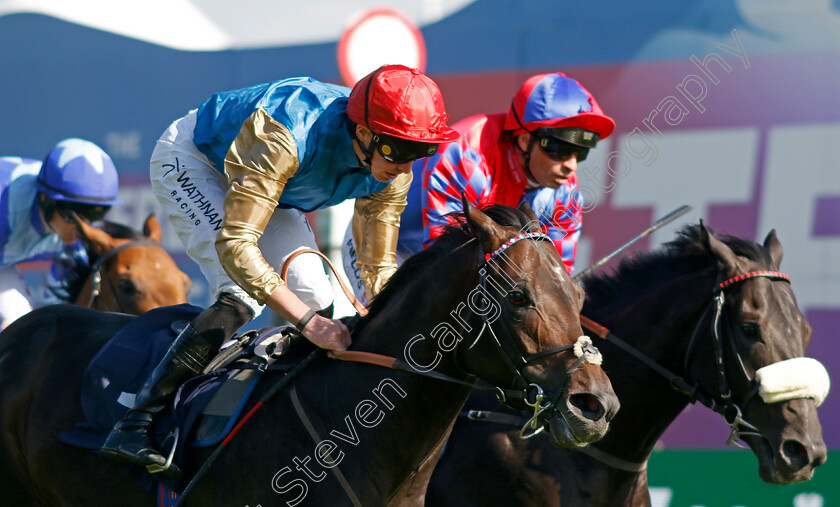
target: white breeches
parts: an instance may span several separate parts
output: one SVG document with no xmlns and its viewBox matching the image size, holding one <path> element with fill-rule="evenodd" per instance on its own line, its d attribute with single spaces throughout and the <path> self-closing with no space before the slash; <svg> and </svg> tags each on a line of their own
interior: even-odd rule
<svg viewBox="0 0 840 507">
<path fill-rule="evenodd" d="M 150 176 L 154 193 L 184 245 L 187 253 L 200 267 L 209 284 L 211 292 L 217 297 L 225 291 L 244 301 L 254 312 L 255 316 L 260 314 L 263 308 L 230 278 L 221 266 L 214 244 L 224 216 L 224 201 L 227 181 L 206 156 L 196 148 L 193 139 L 196 116 L 195 110 L 171 125 L 157 142 L 150 164 Z M 266 261 L 279 272 L 286 258 L 297 250 L 305 248 L 318 249 L 314 235 L 304 214 L 298 209 L 276 209 L 258 243 L 261 252 Z M 289 265 L 286 284 L 302 301 L 315 310 L 326 308 L 333 302 L 332 288 L 320 259 L 314 255 L 300 255 Z"/>
</svg>

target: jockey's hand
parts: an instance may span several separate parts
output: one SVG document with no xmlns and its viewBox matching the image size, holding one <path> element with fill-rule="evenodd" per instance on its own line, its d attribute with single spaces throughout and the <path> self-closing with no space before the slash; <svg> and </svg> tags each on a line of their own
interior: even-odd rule
<svg viewBox="0 0 840 507">
<path fill-rule="evenodd" d="M 318 347 L 330 350 L 346 350 L 351 343 L 351 337 L 348 329 L 341 321 L 326 318 L 316 314 L 305 326 L 302 333 L 307 339 Z"/>
</svg>

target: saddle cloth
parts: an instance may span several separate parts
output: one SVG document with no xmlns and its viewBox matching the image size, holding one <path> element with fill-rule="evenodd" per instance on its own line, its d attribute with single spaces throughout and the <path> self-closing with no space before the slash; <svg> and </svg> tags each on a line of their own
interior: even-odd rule
<svg viewBox="0 0 840 507">
<path fill-rule="evenodd" d="M 222 351 L 204 373 L 185 382 L 176 392 L 171 409 L 163 411 L 155 426 L 155 437 L 161 449 L 170 449 L 173 441 L 165 441 L 175 427 L 179 428 L 175 460 L 180 466 L 185 445 L 193 447 L 216 445 L 230 432 L 267 367 L 283 351 L 277 345 L 282 338 L 292 333 L 292 326 L 261 329 L 241 335 L 224 346 Z M 84 372 L 81 399 L 85 420 L 76 424 L 73 430 L 60 433 L 59 439 L 71 445 L 98 450 L 114 426 L 133 405 L 134 395 L 165 354 L 177 335 L 177 331 L 202 311 L 199 307 L 185 304 L 156 309 L 139 316 L 118 332 L 92 359 Z"/>
</svg>

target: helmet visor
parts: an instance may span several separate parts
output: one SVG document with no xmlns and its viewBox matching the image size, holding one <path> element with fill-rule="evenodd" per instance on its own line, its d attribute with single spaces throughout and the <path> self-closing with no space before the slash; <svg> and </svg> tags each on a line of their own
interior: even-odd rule
<svg viewBox="0 0 840 507">
<path fill-rule="evenodd" d="M 546 156 L 556 161 L 561 161 L 575 153 L 577 162 L 585 160 L 589 152 L 589 148 L 578 146 L 554 137 L 540 137 L 535 134 L 540 148 Z"/>
<path fill-rule="evenodd" d="M 69 223 L 75 223 L 73 215 L 74 213 L 81 219 L 88 223 L 96 222 L 103 219 L 105 215 L 110 208 L 110 206 L 95 205 L 71 202 L 56 201 L 56 212 L 61 218 Z"/>
<path fill-rule="evenodd" d="M 543 127 L 538 129 L 534 132 L 539 138 L 548 137 L 558 139 L 577 146 L 591 149 L 595 147 L 600 138 L 599 134 L 595 132 L 581 128 L 575 127 Z"/>
<path fill-rule="evenodd" d="M 402 164 L 433 155 L 437 152 L 440 144 L 411 141 L 381 134 L 374 134 L 372 141 L 375 145 L 377 150 L 384 160 L 391 163 L 398 164 Z"/>
</svg>

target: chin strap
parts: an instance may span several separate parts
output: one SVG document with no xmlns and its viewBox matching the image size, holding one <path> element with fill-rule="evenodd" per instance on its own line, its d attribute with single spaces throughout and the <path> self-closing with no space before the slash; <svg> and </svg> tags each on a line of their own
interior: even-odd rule
<svg viewBox="0 0 840 507">
<path fill-rule="evenodd" d="M 56 208 L 56 203 L 53 199 L 47 198 L 42 201 L 39 197 L 37 204 L 41 213 L 42 217 L 48 231 L 49 230 L 55 232 L 55 230 L 50 223 Z"/>
<path fill-rule="evenodd" d="M 369 169 L 371 165 L 374 148 L 372 139 L 366 148 L 358 136 L 356 132 L 355 125 L 351 121 L 351 125 L 348 125 L 348 130 L 351 137 L 358 145 L 365 157 L 362 163 L 365 167 Z"/>
<path fill-rule="evenodd" d="M 530 137 L 527 149 L 523 150 L 520 146 L 518 140 L 518 136 L 514 137 L 513 142 L 516 148 L 523 157 L 524 160 L 522 166 L 523 173 L 525 174 L 529 187 L 541 187 L 534 177 L 530 169 L 530 155 L 536 139 L 534 135 L 529 133 Z"/>
</svg>

